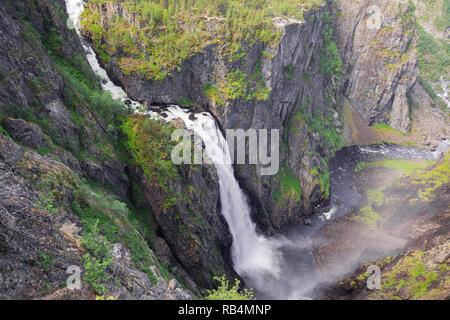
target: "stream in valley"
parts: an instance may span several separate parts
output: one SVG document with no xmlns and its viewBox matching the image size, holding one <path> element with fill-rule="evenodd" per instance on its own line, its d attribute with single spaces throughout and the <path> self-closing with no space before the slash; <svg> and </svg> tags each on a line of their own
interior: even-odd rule
<svg viewBox="0 0 450 320">
<path fill-rule="evenodd" d="M 354 170 L 357 164 L 362 161 L 366 162 L 389 158 L 414 159 L 437 159 L 440 152 L 449 147 L 447 142 L 440 143 L 438 150 L 434 152 L 419 150 L 414 148 L 388 145 L 382 145 L 363 147 L 347 147 L 337 152 L 335 158 L 329 162 L 331 182 L 331 198 L 330 211 L 318 213 L 311 218 L 311 226 L 296 226 L 283 231 L 283 235 L 276 235 L 269 238 L 257 233 L 255 224 L 250 217 L 250 210 L 245 196 L 235 178 L 232 166 L 224 164 L 230 156 L 229 148 L 213 117 L 205 111 L 189 118 L 189 111 L 172 105 L 165 112 L 172 118 L 181 118 L 188 129 L 195 131 L 203 140 L 208 154 L 215 164 L 219 178 L 222 207 L 222 213 L 228 223 L 233 239 L 232 255 L 235 269 L 246 281 L 248 287 L 254 288 L 257 298 L 276 299 L 308 299 L 313 289 L 327 278 L 316 270 L 314 262 L 313 245 L 314 235 L 329 221 L 345 215 L 357 204 L 360 198 L 353 181 Z M 159 117 L 155 112 L 144 111 L 139 103 L 129 99 L 123 89 L 115 85 L 101 67 L 95 53 L 77 29 L 80 38 L 91 66 L 96 73 L 101 77 L 103 89 L 110 92 L 113 98 L 123 101 L 132 106 L 134 110 L 152 117 Z M 78 25 L 79 16 L 83 10 L 83 0 L 66 0 L 68 13 L 75 27 Z"/>
</svg>

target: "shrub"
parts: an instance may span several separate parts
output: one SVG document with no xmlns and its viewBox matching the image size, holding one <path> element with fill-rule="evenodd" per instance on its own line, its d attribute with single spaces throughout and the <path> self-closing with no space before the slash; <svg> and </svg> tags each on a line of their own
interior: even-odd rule
<svg viewBox="0 0 450 320">
<path fill-rule="evenodd" d="M 324 34 L 324 42 L 321 55 L 320 62 L 320 66 L 319 71 L 327 77 L 335 79 L 339 82 L 341 78 L 342 70 L 342 63 L 337 46 L 333 39 L 333 30 L 328 26 L 326 26 Z"/>
<path fill-rule="evenodd" d="M 51 254 L 41 250 L 39 250 L 38 255 L 39 253 L 39 258 L 38 263 L 41 267 L 47 271 L 50 270 L 50 269 L 55 263 L 56 262 L 54 258 Z"/>
<path fill-rule="evenodd" d="M 108 294 L 104 284 L 111 279 L 111 275 L 107 275 L 106 270 L 111 263 L 113 262 L 112 257 L 108 256 L 106 259 L 102 260 L 96 258 L 87 253 L 82 258 L 81 262 L 83 265 L 85 270 L 84 279 L 88 284 L 92 286 L 97 294 Z"/>
<path fill-rule="evenodd" d="M 239 287 L 240 281 L 236 278 L 233 286 L 230 286 L 229 282 L 223 274 L 221 277 L 214 277 L 220 284 L 217 289 L 209 290 L 207 291 L 208 295 L 204 298 L 207 300 L 254 300 L 253 289 L 249 290 L 245 289 L 240 292 Z"/>
<path fill-rule="evenodd" d="M 91 186 L 81 181 L 78 190 L 74 192 L 74 198 L 71 205 L 73 210 L 79 216 L 84 228 L 82 244 L 91 254 L 96 260 L 89 258 L 91 262 L 93 272 L 101 266 L 106 261 L 110 260 L 109 252 L 112 247 L 112 243 L 118 242 L 124 244 L 130 251 L 132 260 L 140 271 L 147 273 L 153 284 L 157 284 L 157 280 L 149 266 L 158 264 L 147 244 L 141 233 L 149 234 L 148 229 L 141 230 L 141 226 L 136 219 L 136 214 L 129 209 L 126 204 L 117 200 L 111 195 L 106 194 L 102 191 L 97 191 Z"/>
</svg>

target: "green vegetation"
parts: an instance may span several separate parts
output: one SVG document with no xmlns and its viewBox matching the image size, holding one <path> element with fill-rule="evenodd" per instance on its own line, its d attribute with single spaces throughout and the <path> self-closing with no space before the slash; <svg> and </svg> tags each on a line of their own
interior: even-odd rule
<svg viewBox="0 0 450 320">
<path fill-rule="evenodd" d="M 0 125 L 0 134 L 2 134 L 8 137 L 9 138 L 11 138 L 8 132 Z"/>
<path fill-rule="evenodd" d="M 54 174 L 47 177 L 41 177 L 41 180 L 37 184 L 37 189 L 39 192 L 39 198 L 34 205 L 40 209 L 45 210 L 54 214 L 57 214 L 59 210 L 63 205 L 64 199 L 67 193 L 64 187 L 66 184 L 64 175 L 59 174 Z"/>
<path fill-rule="evenodd" d="M 425 80 L 421 77 L 419 77 L 419 81 L 422 86 L 424 89 L 428 94 L 433 101 L 435 103 L 431 106 L 435 107 L 438 106 L 442 108 L 445 108 L 447 105 L 445 101 L 438 96 L 431 85 Z"/>
<path fill-rule="evenodd" d="M 254 67 L 252 73 L 247 74 L 238 69 L 237 69 L 226 74 L 224 81 L 219 81 L 217 90 L 220 99 L 216 102 L 224 101 L 222 99 L 228 100 L 245 99 L 246 101 L 253 100 L 267 100 L 270 93 L 270 88 L 266 87 L 260 68 L 260 62 L 257 62 Z M 210 91 L 206 94 L 214 93 Z"/>
<path fill-rule="evenodd" d="M 358 173 L 359 172 L 367 166 L 369 164 L 366 162 L 358 162 L 354 169 L 354 173 Z"/>
<path fill-rule="evenodd" d="M 324 194 L 326 198 L 328 198 L 330 193 L 330 174 L 328 169 L 328 165 L 325 163 L 323 163 L 323 169 L 317 168 L 312 169 L 310 173 L 314 177 L 318 179 L 321 190 Z"/>
<path fill-rule="evenodd" d="M 97 259 L 89 254 L 85 254 L 82 258 L 81 262 L 85 270 L 84 275 L 84 280 L 91 286 L 92 286 L 97 294 L 106 294 L 107 292 L 105 287 L 105 283 L 109 281 L 112 277 L 106 273 L 106 270 L 112 262 L 112 257 L 110 256 L 102 260 Z"/>
<path fill-rule="evenodd" d="M 211 101 L 212 101 L 218 106 L 223 106 L 225 103 L 217 88 L 212 85 L 209 83 L 208 83 L 203 86 L 203 89 L 205 93 Z"/>
<path fill-rule="evenodd" d="M 382 205 L 387 203 L 391 200 L 385 192 L 388 187 L 391 186 L 393 181 L 390 181 L 381 186 L 376 189 L 368 189 L 366 192 L 366 196 L 367 204 L 355 215 L 351 219 L 362 223 L 372 229 L 378 228 L 379 223 L 386 219 L 386 215 L 382 215 L 375 210 Z M 434 161 L 418 160 L 390 159 L 385 159 L 373 162 L 360 162 L 355 168 L 355 174 L 366 168 L 377 167 L 386 168 L 398 171 L 404 176 L 411 176 L 415 178 L 421 174 L 430 176 L 430 172 L 434 171 L 424 170 L 434 163 Z M 419 191 L 419 196 L 425 192 Z M 422 180 L 421 181 L 427 185 L 427 183 Z M 447 171 L 440 174 L 448 173 Z"/>
<path fill-rule="evenodd" d="M 417 250 L 409 253 L 397 262 L 389 272 L 383 273 L 383 279 L 381 291 L 374 294 L 371 296 L 373 297 L 385 295 L 391 296 L 396 294 L 400 294 L 408 296 L 408 299 L 420 299 L 428 296 L 430 297 L 438 293 L 439 289 L 432 289 L 436 283 L 439 287 L 439 273 L 428 269 L 425 263 L 423 251 Z"/>
<path fill-rule="evenodd" d="M 306 100 L 305 104 L 300 104 L 297 110 L 296 119 L 302 121 L 302 120 L 306 122 L 308 126 L 308 130 L 312 133 L 316 133 L 319 137 L 323 137 L 320 141 L 320 145 L 327 148 L 331 151 L 329 158 L 334 157 L 334 152 L 341 147 L 343 142 L 342 135 L 338 132 L 337 128 L 333 125 L 334 120 L 333 116 L 334 112 L 332 108 L 328 108 L 324 110 L 316 109 L 313 113 L 308 110 L 308 106 L 311 102 L 309 96 Z"/>
<path fill-rule="evenodd" d="M 284 167 L 281 174 L 280 186 L 277 192 L 274 196 L 274 198 L 277 202 L 280 207 L 285 207 L 289 206 L 289 203 L 294 202 L 300 202 L 302 199 L 302 189 L 298 178 L 292 174 L 288 172 Z"/>
<path fill-rule="evenodd" d="M 421 75 L 426 81 L 435 82 L 439 81 L 440 77 L 443 76 L 450 77 L 450 40 L 446 39 L 437 39 L 428 33 L 420 26 L 418 26 L 418 30 L 419 38 L 418 42 L 419 66 Z"/>
<path fill-rule="evenodd" d="M 411 160 L 397 159 L 384 159 L 381 160 L 365 164 L 365 167 L 383 167 L 400 171 L 402 173 L 405 175 L 410 175 L 418 169 L 422 169 L 427 167 L 434 163 L 430 160 L 424 161 Z"/>
<path fill-rule="evenodd" d="M 369 228 L 374 229 L 378 226 L 379 221 L 382 219 L 380 215 L 375 211 L 373 209 L 371 205 L 369 205 L 359 210 L 361 211 L 359 213 L 359 214 L 353 217 L 352 216 L 352 220 L 361 222 L 362 223 L 368 226 Z"/>
<path fill-rule="evenodd" d="M 143 227 L 144 224 L 138 222 L 136 216 L 137 214 L 129 209 L 126 204 L 115 199 L 115 197 L 84 183 L 80 183 L 78 190 L 74 194 L 74 198 L 71 205 L 73 210 L 79 217 L 85 229 L 83 236 L 82 245 L 91 253 L 87 256 L 84 256 L 82 261 L 85 268 L 89 268 L 91 284 L 99 293 L 104 292 L 104 283 L 110 279 L 104 273 L 107 268 L 112 262 L 109 252 L 113 243 L 123 243 L 130 251 L 132 259 L 136 267 L 147 274 L 154 284 L 158 281 L 149 266 L 155 265 L 158 266 L 158 262 L 149 248 L 150 238 L 149 240 L 148 230 Z"/>
<path fill-rule="evenodd" d="M 171 135 L 174 128 L 168 125 L 161 125 L 158 121 L 149 119 L 139 114 L 129 115 L 126 121 L 121 127 L 127 138 L 125 145 L 132 155 L 135 163 L 141 167 L 150 180 L 150 183 L 155 183 L 168 194 L 168 184 L 172 179 L 176 177 L 178 172 L 171 159 L 171 154 L 172 150 L 175 145 L 171 140 Z M 177 197 L 168 197 L 165 201 L 167 207 L 173 205 Z"/>
<path fill-rule="evenodd" d="M 385 135 L 394 134 L 399 134 L 404 136 L 405 134 L 402 132 L 393 128 L 387 124 L 383 123 L 379 124 L 378 124 L 372 127 L 377 133 Z"/>
<path fill-rule="evenodd" d="M 218 45 L 221 52 L 226 59 L 231 60 L 242 57 L 239 43 L 244 42 L 250 45 L 255 42 L 274 43 L 279 40 L 279 33 L 273 25 L 272 17 L 281 16 L 299 19 L 303 19 L 303 10 L 315 7 L 323 3 L 323 0 L 259 0 L 255 1 L 241 0 L 220 0 L 216 1 L 198 0 L 177 1 L 171 0 L 166 1 L 154 0 L 150 1 L 138 0 L 121 1 L 128 12 L 137 14 L 137 24 L 131 25 L 122 17 L 115 17 L 114 21 L 109 21 L 106 30 L 100 27 L 100 10 L 98 5 L 107 1 L 95 0 L 88 3 L 87 8 L 82 15 L 82 24 L 84 29 L 89 31 L 98 48 L 104 51 L 105 55 L 109 56 L 120 50 L 124 54 L 119 63 L 123 71 L 127 74 L 135 72 L 140 74 L 149 79 L 161 80 L 178 70 L 184 61 L 207 46 Z M 102 44 L 101 39 L 105 39 L 108 44 Z"/>
<path fill-rule="evenodd" d="M 422 201 L 428 201 L 432 200 L 432 193 L 437 189 L 448 183 L 450 174 L 450 153 L 447 152 L 442 162 L 438 164 L 430 170 L 423 169 L 419 170 L 414 174 L 412 183 L 415 184 L 422 185 L 422 188 L 418 191 L 419 197 Z"/>
<path fill-rule="evenodd" d="M 195 104 L 195 102 L 191 100 L 193 99 L 187 98 L 183 98 L 181 99 L 176 103 L 182 107 L 186 107 L 185 108 L 194 106 Z"/>
<path fill-rule="evenodd" d="M 57 59 L 59 70 L 68 86 L 65 91 L 65 98 L 68 103 L 74 117 L 73 122 L 81 124 L 86 120 L 76 112 L 82 105 L 89 106 L 89 109 L 100 118 L 108 122 L 118 124 L 117 119 L 124 116 L 126 113 L 126 109 L 123 103 L 117 100 L 113 100 L 110 93 L 101 89 L 99 80 L 97 79 L 88 78 L 82 71 L 76 69 L 77 64 L 71 61 Z"/>
<path fill-rule="evenodd" d="M 39 258 L 38 263 L 44 270 L 49 271 L 51 268 L 55 263 L 56 262 L 54 258 L 50 253 L 46 253 L 45 251 L 39 250 L 38 255 L 39 253 Z"/>
<path fill-rule="evenodd" d="M 342 63 L 337 46 L 333 38 L 333 30 L 328 24 L 325 29 L 324 36 L 324 44 L 322 48 L 322 53 L 320 59 L 320 67 L 319 71 L 324 75 L 329 78 L 334 80 L 337 84 L 340 82 L 342 73 Z"/>
<path fill-rule="evenodd" d="M 215 277 L 214 279 L 220 283 L 219 288 L 211 290 L 207 290 L 208 294 L 205 298 L 207 300 L 254 300 L 254 296 L 252 290 L 243 289 L 245 290 L 239 292 L 239 287 L 240 281 L 237 279 L 235 279 L 235 284 L 231 287 L 229 282 L 223 274 L 222 277 Z"/>
<path fill-rule="evenodd" d="M 376 205 L 379 206 L 383 203 L 384 199 L 384 195 L 383 191 L 378 189 L 379 190 L 368 190 L 367 193 L 367 200 L 371 203 Z"/>
</svg>

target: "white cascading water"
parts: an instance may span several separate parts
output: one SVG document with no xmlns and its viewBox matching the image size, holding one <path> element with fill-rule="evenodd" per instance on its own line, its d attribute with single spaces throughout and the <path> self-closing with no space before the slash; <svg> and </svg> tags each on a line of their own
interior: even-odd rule
<svg viewBox="0 0 450 320">
<path fill-rule="evenodd" d="M 218 128 L 214 119 L 210 114 L 206 113 L 195 114 L 195 120 L 190 119 L 188 111 L 184 110 L 177 106 L 170 106 L 167 111 L 171 118 L 180 118 L 184 121 L 186 128 L 193 131 L 202 138 L 205 145 L 205 151 L 214 164 L 218 173 L 222 208 L 222 214 L 225 218 L 229 226 L 233 239 L 232 253 L 235 270 L 240 274 L 257 281 L 268 274 L 277 277 L 280 273 L 277 241 L 270 241 L 264 237 L 257 234 L 255 225 L 250 218 L 250 210 L 245 197 L 236 180 L 231 162 L 231 153 L 227 142 Z"/>
<path fill-rule="evenodd" d="M 84 9 L 84 0 L 65 0 L 69 19 L 67 22 L 69 28 L 74 28 L 80 40 L 88 61 L 93 71 L 102 79 L 102 89 L 110 93 L 113 99 L 130 103 L 131 107 L 136 111 L 141 107 L 140 103 L 130 99 L 122 88 L 114 84 L 109 77 L 106 71 L 101 67 L 94 51 L 87 43 L 79 30 L 79 18 Z M 154 114 L 149 112 L 148 115 L 153 116 Z"/>
<path fill-rule="evenodd" d="M 215 120 L 210 114 L 196 114 L 194 121 L 190 120 L 188 112 L 176 106 L 168 108 L 169 118 L 181 118 L 188 129 L 192 130 L 202 138 L 206 148 L 206 152 L 215 165 L 219 178 L 222 213 L 228 223 L 233 239 L 232 254 L 235 270 L 241 275 L 246 277 L 256 284 L 263 286 L 265 276 L 279 278 L 280 270 L 279 243 L 275 240 L 269 240 L 257 234 L 255 225 L 250 218 L 250 210 L 245 197 L 236 180 L 231 162 L 229 147 L 221 132 L 217 127 Z M 114 99 L 124 101 L 128 100 L 136 112 L 142 113 L 155 118 L 155 113 L 148 111 L 137 111 L 141 105 L 137 102 L 130 100 L 124 90 L 113 83 L 108 76 L 105 70 L 100 66 L 95 53 L 92 48 L 87 45 L 78 28 L 80 15 L 84 9 L 83 0 L 66 0 L 67 11 L 80 39 L 92 69 L 101 77 L 103 90 L 110 92 Z"/>
</svg>

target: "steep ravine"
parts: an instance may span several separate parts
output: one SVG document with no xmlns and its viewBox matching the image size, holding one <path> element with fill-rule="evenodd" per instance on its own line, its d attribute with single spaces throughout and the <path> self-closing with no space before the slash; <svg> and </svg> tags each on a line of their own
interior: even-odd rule
<svg viewBox="0 0 450 320">
<path fill-rule="evenodd" d="M 417 40 L 408 3 L 387 1 L 379 2 L 380 9 L 390 13 L 380 17 L 381 26 L 379 30 L 370 27 L 366 10 L 369 5 L 368 1 L 353 2 L 341 1 L 329 1 L 321 8 L 304 13 L 305 22 L 283 21 L 278 26 L 282 33 L 280 42 L 276 46 L 259 43 L 249 46 L 242 43 L 245 54 L 238 62 L 229 63 L 219 54 L 222 49 L 214 45 L 208 46 L 182 63 L 174 74 L 161 81 L 151 80 L 138 73 L 124 73 L 120 66 L 122 60 L 128 56 L 120 51 L 109 50 L 109 57 L 102 56 L 101 62 L 114 80 L 122 86 L 129 96 L 147 106 L 162 103 L 169 104 L 187 100 L 210 111 L 218 120 L 223 129 L 280 129 L 283 146 L 280 151 L 281 171 L 276 176 L 262 176 L 256 168 L 246 165 L 236 167 L 237 174 L 240 182 L 256 202 L 254 215 L 262 226 L 278 229 L 291 223 L 299 223 L 312 213 L 314 208 L 328 199 L 329 177 L 326 162 L 334 151 L 345 144 L 341 135 L 345 126 L 351 126 L 343 111 L 345 95 L 351 105 L 369 125 L 388 123 L 395 129 L 405 132 L 410 128 L 409 109 L 406 96 L 416 81 L 418 70 L 416 64 L 415 44 Z M 262 78 L 270 92 L 267 99 L 225 99 L 221 105 L 205 90 L 206 86 L 219 87 L 228 73 L 237 70 L 250 76 L 260 70 Z M 115 28 L 113 17 L 119 15 L 132 27 L 140 27 L 138 14 L 128 12 L 125 4 L 118 2 L 108 2 L 104 4 L 87 4 L 88 11 L 99 15 L 99 25 L 106 34 Z M 107 37 L 101 38 L 101 34 L 95 36 L 94 50 L 114 46 Z M 324 72 L 323 65 L 328 63 L 342 64 L 342 69 L 333 73 Z M 292 179 L 298 181 L 299 187 L 294 190 L 283 190 L 283 184 Z M 93 38 L 92 26 L 88 22 L 82 30 L 85 36 Z M 292 191 L 292 197 L 279 197 L 280 193 L 286 194 Z M 335 44 L 339 52 L 337 57 L 332 54 Z M 311 117 L 317 119 L 318 123 L 311 121 Z"/>
<path fill-rule="evenodd" d="M 127 12 L 125 4 L 113 1 L 101 4 L 72 0 L 0 2 L 0 40 L 7 45 L 0 49 L 0 299 L 91 299 L 108 296 L 120 299 L 188 299 L 218 285 L 213 276 L 244 279 L 246 288 L 254 288 L 257 298 L 278 299 L 345 298 L 406 299 L 434 297 L 448 299 L 448 187 L 448 139 L 446 110 L 437 110 L 417 79 L 416 35 L 409 5 L 403 2 L 376 1 L 388 14 L 382 18 L 379 31 L 369 27 L 367 7 L 371 2 L 327 1 L 324 6 L 304 13 L 305 22 L 281 19 L 274 20 L 282 35 L 278 44 L 242 43 L 243 54 L 238 62 L 225 61 L 217 46 L 209 46 L 184 61 L 177 72 L 159 82 L 135 73 L 124 73 L 120 66 L 124 51 L 103 52 L 113 40 L 93 34 L 85 15 L 82 29 L 72 29 L 84 7 L 97 13 L 102 30 L 110 30 L 118 20 L 134 25 L 140 23 L 137 15 Z M 226 129 L 280 129 L 280 171 L 274 176 L 261 176 L 258 165 L 222 165 L 222 160 L 231 156 L 223 136 Z M 213 159 L 213 164 L 175 165 L 170 160 L 172 130 L 183 127 L 202 136 L 204 149 Z M 234 71 L 260 77 L 267 94 L 263 97 L 225 99 L 220 104 L 207 88 L 221 86 L 221 80 Z M 383 267 L 383 290 L 372 293 L 365 288 L 365 263 Z M 81 291 L 67 290 L 67 266 L 80 266 L 83 276 Z M 394 141 L 436 149 L 432 152 L 410 147 L 392 145 L 344 146 Z M 423 272 L 416 278 L 408 276 L 418 265 Z M 189 110 L 174 106 L 187 102 Z M 323 66 L 334 65 L 333 72 Z"/>
<path fill-rule="evenodd" d="M 219 105 L 206 94 L 203 88 L 208 83 L 215 84 L 216 78 L 235 67 L 222 60 L 215 47 L 208 47 L 180 65 L 180 71 L 160 82 L 145 79 L 138 74 L 124 74 L 118 65 L 122 57 L 120 53 L 113 53 L 107 61 L 102 58 L 102 63 L 115 80 L 122 85 L 129 95 L 146 106 L 175 103 L 187 98 L 212 113 L 224 128 L 282 129 L 283 147 L 281 151 L 282 174 L 270 177 L 262 176 L 250 166 L 237 166 L 236 173 L 241 184 L 255 202 L 252 209 L 262 211 L 251 214 L 258 223 L 266 227 L 282 228 L 292 222 L 306 221 L 304 217 L 313 213 L 316 206 L 326 204 L 329 197 L 328 155 L 341 146 L 342 140 L 334 145 L 323 137 L 323 132 L 329 130 L 341 133 L 344 127 L 353 125 L 342 110 L 344 102 L 348 102 L 367 124 L 389 123 L 393 128 L 406 132 L 410 127 L 409 108 L 407 94 L 416 81 L 418 71 L 414 49 L 416 38 L 410 6 L 382 0 L 381 4 L 390 14 L 382 17 L 381 27 L 375 30 L 370 27 L 365 10 L 369 5 L 365 2 L 357 4 L 339 1 L 328 3 L 324 8 L 305 14 L 305 23 L 291 22 L 284 24 L 282 38 L 277 48 L 267 48 L 260 44 L 249 47 L 240 67 L 244 72 L 251 73 L 257 63 L 261 69 L 266 83 L 270 84 L 270 93 L 267 101 L 246 101 L 242 99 L 226 101 L 224 105 Z M 344 77 L 340 83 L 334 74 L 330 78 L 319 72 L 321 61 L 313 58 L 323 55 L 323 47 L 331 45 L 323 35 L 331 27 L 336 29 L 334 34 L 342 59 Z M 106 30 L 113 27 L 110 21 L 114 15 L 121 15 L 131 26 L 139 22 L 135 14 L 128 13 L 124 5 L 112 2 L 105 5 L 89 4 L 89 10 L 100 13 L 100 26 Z M 289 282 L 293 277 L 289 264 L 285 270 L 284 288 L 268 297 L 299 297 L 298 292 Z M 276 194 L 296 192 L 291 190 L 283 190 L 284 179 L 293 177 L 299 181 L 300 197 L 278 199 Z M 308 112 L 315 117 L 331 118 L 320 133 L 308 119 Z M 293 258 L 303 251 L 294 242 L 286 241 L 284 251 Z M 108 37 L 93 42 L 94 48 L 100 44 L 108 44 Z M 281 279 L 268 277 L 265 281 L 273 286 Z M 261 54 L 264 50 L 274 52 L 274 57 L 268 58 Z M 382 68 L 385 74 L 378 77 L 370 74 Z M 93 37 L 87 26 L 82 32 L 88 37 Z M 364 38 L 358 38 L 363 34 L 369 35 Z M 308 292 L 304 287 L 299 292 Z M 338 19 L 332 20 L 330 14 Z"/>
<path fill-rule="evenodd" d="M 223 129 L 280 129 L 284 146 L 280 151 L 280 161 L 284 168 L 277 176 L 262 176 L 254 166 L 237 166 L 237 172 L 239 179 L 245 188 L 258 203 L 253 209 L 260 208 L 260 212 L 255 212 L 259 222 L 267 227 L 279 228 L 292 222 L 300 222 L 304 217 L 312 212 L 312 208 L 326 198 L 326 184 L 319 185 L 319 177 L 326 176 L 327 169 L 321 158 L 336 148 L 337 142 L 333 140 L 334 145 L 322 137 L 316 137 L 308 132 L 308 127 L 296 114 L 305 113 L 316 114 L 327 121 L 326 128 L 335 131 L 341 124 L 337 118 L 338 112 L 335 100 L 328 105 L 326 101 L 326 92 L 335 95 L 332 80 L 319 72 L 320 61 L 314 57 L 320 57 L 324 30 L 329 21 L 325 17 L 329 8 L 325 7 L 305 14 L 306 23 L 288 22 L 281 24 L 282 39 L 275 48 L 258 43 L 250 47 L 244 46 L 246 54 L 239 63 L 229 64 L 219 54 L 219 48 L 214 46 L 206 48 L 183 63 L 180 67 L 180 71 L 160 82 L 148 80 L 136 74 L 125 75 L 118 66 L 118 62 L 121 58 L 120 53 L 113 54 L 108 63 L 102 60 L 105 68 L 133 99 L 137 100 L 147 106 L 160 103 L 176 103 L 181 100 L 188 98 L 209 111 L 216 117 Z M 255 68 L 259 68 L 264 81 L 271 91 L 266 100 L 253 100 L 238 99 L 225 101 L 223 106 L 218 105 L 205 93 L 204 86 L 209 83 L 214 86 L 229 72 L 236 70 L 249 74 L 257 73 Z M 108 31 L 110 19 L 117 14 L 121 14 L 133 24 L 133 15 L 128 14 L 121 3 L 112 2 L 102 6 L 95 4 L 89 5 L 90 10 L 101 14 L 101 27 Z M 286 196 L 278 197 L 283 191 L 283 180 L 296 179 L 299 185 L 291 197 Z M 89 29 L 85 27 L 82 31 L 87 37 L 91 36 Z M 101 39 L 102 43 L 108 43 L 108 39 Z M 317 172 L 314 176 L 309 172 Z"/>
</svg>

